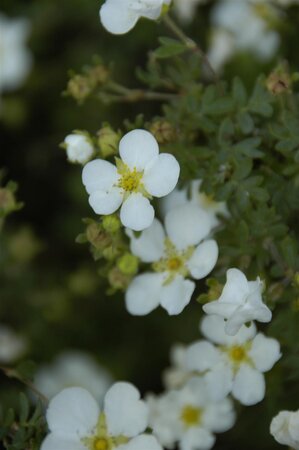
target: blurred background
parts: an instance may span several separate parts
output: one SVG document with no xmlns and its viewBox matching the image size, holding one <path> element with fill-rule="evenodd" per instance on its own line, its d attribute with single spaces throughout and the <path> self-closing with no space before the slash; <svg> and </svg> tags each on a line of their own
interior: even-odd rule
<svg viewBox="0 0 299 450">
<path fill-rule="evenodd" d="M 148 121 L 152 116 L 161 114 L 161 103 L 146 103 L 105 105 L 94 99 L 79 105 L 71 98 L 64 95 L 70 70 L 78 72 L 98 54 L 106 64 L 111 66 L 117 80 L 130 87 L 140 87 L 140 82 L 135 79 L 133 67 L 145 67 L 148 52 L 158 45 L 158 36 L 169 35 L 163 26 L 149 21 L 141 21 L 132 32 L 121 37 L 109 35 L 100 24 L 98 13 L 101 2 L 94 0 L 1 0 L 0 13 L 8 19 L 26 18 L 29 26 L 27 45 L 32 55 L 31 70 L 21 85 L 1 93 L 0 135 L 2 186 L 12 179 L 18 183 L 17 200 L 25 203 L 22 209 L 9 216 L 0 235 L 0 323 L 8 326 L 25 339 L 26 347 L 22 356 L 33 361 L 38 367 L 49 363 L 63 351 L 78 350 L 89 353 L 117 379 L 129 380 L 137 385 L 142 392 L 162 390 L 161 373 L 169 364 L 169 350 L 174 342 L 187 343 L 198 338 L 199 308 L 195 301 L 178 317 L 169 317 L 161 308 L 144 317 L 132 317 L 125 310 L 122 294 L 110 296 L 105 294 L 106 288 L 101 281 L 87 247 L 75 243 L 76 236 L 84 229 L 82 218 L 93 217 L 81 179 L 81 167 L 67 163 L 65 151 L 58 146 L 73 129 L 85 129 L 94 134 L 106 120 L 116 129 L 122 126 L 124 118 L 132 120 L 141 112 Z M 238 48 L 219 69 L 223 77 L 229 80 L 237 74 L 250 87 L 262 70 L 267 73 L 282 59 L 287 59 L 294 70 L 298 69 L 299 62 L 298 43 L 299 7 L 290 5 L 289 9 L 275 10 L 271 23 L 280 36 L 275 53 L 261 57 L 249 48 Z M 252 443 L 247 435 L 254 430 L 254 447 L 261 449 L 279 448 L 267 432 L 269 421 L 278 406 L 271 404 L 271 386 L 269 386 L 267 406 L 263 405 L 241 409 L 237 427 L 219 438 L 216 448 L 229 449 L 252 449 Z M 217 2 L 201 2 L 187 19 L 177 18 L 187 33 L 209 52 L 213 41 L 212 12 Z M 3 408 L 14 404 L 20 385 L 0 376 L 0 402 Z"/>
</svg>

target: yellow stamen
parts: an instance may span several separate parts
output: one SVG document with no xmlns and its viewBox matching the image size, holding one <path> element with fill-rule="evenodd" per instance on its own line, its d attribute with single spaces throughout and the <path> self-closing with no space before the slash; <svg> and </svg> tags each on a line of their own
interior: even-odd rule
<svg viewBox="0 0 299 450">
<path fill-rule="evenodd" d="M 190 405 L 186 405 L 183 409 L 181 413 L 181 418 L 183 422 L 186 427 L 190 427 L 195 426 L 199 424 L 201 420 L 202 412 L 199 408 L 194 407 Z"/>
<path fill-rule="evenodd" d="M 108 443 L 106 439 L 104 438 L 98 438 L 100 439 L 96 439 L 94 443 L 94 450 L 108 450 Z"/>
<path fill-rule="evenodd" d="M 168 270 L 173 271 L 178 270 L 182 265 L 182 260 L 178 257 L 172 257 L 174 258 L 170 258 L 167 262 L 168 268 Z"/>
<path fill-rule="evenodd" d="M 128 192 L 137 192 L 139 189 L 141 182 L 142 176 L 142 172 L 138 172 L 136 168 L 134 168 L 131 172 L 129 169 L 123 173 L 118 183 L 118 186 Z"/>
<path fill-rule="evenodd" d="M 234 346 L 230 349 L 229 354 L 230 357 L 234 362 L 239 363 L 244 360 L 247 359 L 247 354 L 244 348 L 240 346 Z"/>
</svg>

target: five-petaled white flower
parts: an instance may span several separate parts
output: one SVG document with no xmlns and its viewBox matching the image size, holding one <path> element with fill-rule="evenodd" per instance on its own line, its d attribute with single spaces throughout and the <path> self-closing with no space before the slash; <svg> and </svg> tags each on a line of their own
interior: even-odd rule
<svg viewBox="0 0 299 450">
<path fill-rule="evenodd" d="M 160 222 L 156 218 L 151 227 L 144 231 L 139 237 L 135 237 L 134 233 L 130 232 L 131 242 L 131 251 L 145 263 L 152 263 L 153 272 L 149 272 L 136 276 L 128 287 L 125 297 L 127 309 L 132 315 L 145 315 L 152 311 L 160 304 L 171 315 L 179 314 L 190 301 L 193 292 L 195 288 L 195 283 L 185 278 L 201 279 L 207 276 L 215 266 L 218 256 L 218 247 L 216 241 L 211 239 L 203 241 L 209 234 L 211 227 L 208 215 L 196 206 L 188 203 L 168 212 L 165 218 L 165 224 L 166 234 Z"/>
<path fill-rule="evenodd" d="M 235 415 L 232 403 L 229 398 L 216 402 L 211 397 L 210 388 L 206 384 L 204 379 L 198 378 L 194 378 L 187 383 L 182 389 L 169 391 L 158 397 L 152 396 L 148 396 L 148 402 L 150 409 L 150 425 L 161 444 L 167 448 L 173 448 L 177 442 L 180 450 L 208 450 L 214 445 L 215 441 L 214 433 L 224 432 L 231 428 L 235 421 Z"/>
<path fill-rule="evenodd" d="M 131 30 L 136 24 L 138 20 L 142 17 L 153 20 L 158 19 L 161 14 L 164 3 L 166 5 L 170 4 L 171 0 L 106 0 L 106 1 L 100 10 L 100 18 L 103 25 L 110 33 L 117 34 L 124 34 Z"/>
<path fill-rule="evenodd" d="M 88 354 L 77 351 L 69 351 L 59 355 L 51 365 L 43 366 L 36 374 L 34 380 L 34 386 L 49 399 L 53 398 L 57 394 L 64 389 L 68 387 L 81 387 L 89 391 L 98 402 L 102 402 L 104 395 L 112 383 L 112 378 L 109 373 L 104 368 L 97 364 L 95 360 Z"/>
<path fill-rule="evenodd" d="M 94 149 L 92 144 L 88 137 L 82 134 L 74 133 L 67 136 L 64 141 L 64 146 L 66 150 L 67 156 L 69 161 L 73 163 L 86 164 L 91 158 L 94 152 Z"/>
<path fill-rule="evenodd" d="M 259 277 L 254 281 L 248 281 L 245 275 L 238 269 L 232 268 L 227 271 L 227 281 L 224 287 L 221 295 L 218 300 L 213 301 L 204 305 L 203 309 L 205 313 L 219 315 L 227 319 L 225 330 L 228 335 L 235 335 L 242 325 L 253 320 L 264 322 L 271 322 L 272 314 L 268 307 L 263 303 L 262 298 L 263 283 Z"/>
<path fill-rule="evenodd" d="M 26 20 L 22 19 L 11 20 L 0 14 L 0 92 L 17 88 L 20 86 L 30 71 L 32 60 L 31 55 L 25 44 L 29 33 L 29 25 Z"/>
<path fill-rule="evenodd" d="M 261 333 L 256 334 L 256 328 L 253 322 L 249 328 L 243 325 L 235 336 L 228 336 L 225 332 L 225 320 L 218 316 L 206 316 L 201 323 L 201 330 L 203 334 L 209 341 L 201 340 L 192 344 L 186 349 L 185 364 L 186 369 L 192 377 L 195 373 L 202 373 L 215 399 L 220 399 L 225 397 L 230 393 L 244 405 L 252 405 L 261 401 L 265 394 L 265 381 L 263 373 L 269 371 L 281 356 L 279 342 L 275 339 L 266 337 Z"/>
<path fill-rule="evenodd" d="M 229 213 L 225 202 L 218 202 L 213 199 L 213 197 L 209 196 L 200 190 L 202 180 L 192 180 L 190 184 L 182 189 L 176 189 L 164 198 L 161 201 L 161 208 L 164 215 L 169 211 L 174 208 L 189 202 L 200 207 L 204 211 L 209 215 L 211 223 L 212 229 L 220 224 L 219 216 L 223 216 L 228 217 Z"/>
<path fill-rule="evenodd" d="M 120 212 L 120 218 L 124 226 L 137 231 L 144 230 L 152 224 L 154 217 L 154 210 L 149 200 L 153 197 L 162 197 L 170 193 L 176 187 L 180 171 L 179 164 L 173 155 L 165 153 L 159 154 L 159 146 L 153 135 L 145 130 L 133 130 L 125 135 L 121 140 L 119 146 L 120 159 L 116 159 L 116 166 L 105 160 L 97 159 L 90 162 L 83 168 L 83 182 L 89 195 L 89 202 L 96 214 L 108 215 L 113 213 L 122 205 Z"/>
<path fill-rule="evenodd" d="M 139 392 L 131 383 L 119 382 L 113 385 L 106 394 L 102 411 L 95 400 L 87 390 L 78 387 L 68 388 L 62 391 L 50 401 L 46 416 L 50 432 L 42 443 L 41 450 L 158 450 L 162 450 L 160 445 L 154 436 L 147 434 L 142 434 L 148 425 L 148 408 L 145 402 L 141 400 Z"/>
<path fill-rule="evenodd" d="M 272 419 L 270 427 L 270 432 L 278 443 L 285 445 L 295 450 L 299 450 L 299 411 L 294 412 L 290 411 L 280 411 L 279 414 Z"/>
</svg>

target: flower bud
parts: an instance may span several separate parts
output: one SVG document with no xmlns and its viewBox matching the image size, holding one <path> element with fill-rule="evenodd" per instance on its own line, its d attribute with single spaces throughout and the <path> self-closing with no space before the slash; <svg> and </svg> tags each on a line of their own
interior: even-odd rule
<svg viewBox="0 0 299 450">
<path fill-rule="evenodd" d="M 130 253 L 125 253 L 117 262 L 117 266 L 118 268 L 123 274 L 128 275 L 134 275 L 137 273 L 138 269 L 138 258 L 134 255 Z"/>
<path fill-rule="evenodd" d="M 107 81 L 109 77 L 109 72 L 107 68 L 103 65 L 98 65 L 91 68 L 88 73 L 90 78 L 91 82 L 96 85 L 101 85 L 107 82 Z"/>
<path fill-rule="evenodd" d="M 115 214 L 111 214 L 113 215 L 108 215 L 103 217 L 102 221 L 102 225 L 105 231 L 106 231 L 111 234 L 113 234 L 120 230 L 121 226 L 121 223 L 119 217 Z"/>
<path fill-rule="evenodd" d="M 274 95 L 279 95 L 290 91 L 291 85 L 291 79 L 287 69 L 284 64 L 280 66 L 269 75 L 266 81 L 266 85 L 268 90 Z"/>
<path fill-rule="evenodd" d="M 97 134 L 98 138 L 98 144 L 100 148 L 103 158 L 105 158 L 118 154 L 118 147 L 121 136 L 119 132 L 115 132 L 109 125 L 106 125 L 100 129 Z"/>
<path fill-rule="evenodd" d="M 113 267 L 115 268 L 111 269 L 108 275 L 108 279 L 111 286 L 116 289 L 121 290 L 126 290 L 131 280 L 131 277 L 124 274 L 117 268 L 119 267 Z"/>
<path fill-rule="evenodd" d="M 86 135 L 78 133 L 74 133 L 67 136 L 64 141 L 62 145 L 66 150 L 68 160 L 72 163 L 86 164 L 91 158 L 94 152 L 94 150 L 91 139 L 86 136 Z"/>
<path fill-rule="evenodd" d="M 86 236 L 88 241 L 97 249 L 101 250 L 111 245 L 111 239 L 109 235 L 102 229 L 101 225 L 95 222 L 87 226 L 86 232 Z"/>
<path fill-rule="evenodd" d="M 89 96 L 92 91 L 93 87 L 90 82 L 90 80 L 86 76 L 78 74 L 79 75 L 76 75 L 70 79 L 67 85 L 67 93 L 72 97 L 79 102 L 83 101 Z"/>
<path fill-rule="evenodd" d="M 164 145 L 171 142 L 175 141 L 177 133 L 176 134 L 176 130 L 172 125 L 172 124 L 167 121 L 162 119 L 160 120 L 158 119 L 153 122 L 150 126 L 149 131 L 154 135 L 157 140 L 159 144 Z"/>
</svg>

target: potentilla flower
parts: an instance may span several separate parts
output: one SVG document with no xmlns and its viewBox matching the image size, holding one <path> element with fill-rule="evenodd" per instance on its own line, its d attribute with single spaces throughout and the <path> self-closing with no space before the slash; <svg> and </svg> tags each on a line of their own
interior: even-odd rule
<svg viewBox="0 0 299 450">
<path fill-rule="evenodd" d="M 89 391 L 97 401 L 101 403 L 105 394 L 112 383 L 112 378 L 108 371 L 102 367 L 89 355 L 82 352 L 71 351 L 63 353 L 56 358 L 52 364 L 40 368 L 35 375 L 34 382 L 35 387 L 49 399 L 51 399 L 61 391 L 67 387 L 81 387 Z"/>
<path fill-rule="evenodd" d="M 265 394 L 265 379 L 263 373 L 268 372 L 281 357 L 279 341 L 269 338 L 260 333 L 256 334 L 256 328 L 253 322 L 249 328 L 243 325 L 234 337 L 226 335 L 224 319 L 218 316 L 206 316 L 201 323 L 202 334 L 210 341 L 200 340 L 190 345 L 186 350 L 185 369 L 192 376 L 197 373 L 203 375 L 215 399 L 224 398 L 230 393 L 244 405 L 252 405 L 261 401 Z"/>
<path fill-rule="evenodd" d="M 26 42 L 29 32 L 29 25 L 27 21 L 23 19 L 10 20 L 0 13 L 0 91 L 12 90 L 18 88 L 22 83 L 30 71 L 32 60 L 31 54 L 26 47 Z"/>
<path fill-rule="evenodd" d="M 96 401 L 88 391 L 78 387 L 68 388 L 62 391 L 50 401 L 46 416 L 50 432 L 42 443 L 41 450 L 158 450 L 162 450 L 160 445 L 154 436 L 147 434 L 142 434 L 148 425 L 148 408 L 145 402 L 141 400 L 139 392 L 131 383 L 119 382 L 113 385 L 106 394 L 102 411 Z"/>
<path fill-rule="evenodd" d="M 225 202 L 219 202 L 215 201 L 212 197 L 200 191 L 200 187 L 202 182 L 201 180 L 194 180 L 190 182 L 190 185 L 186 186 L 182 189 L 176 189 L 164 198 L 161 201 L 161 205 L 162 213 L 165 214 L 172 209 L 178 206 L 182 205 L 186 203 L 190 203 L 198 206 L 209 215 L 212 229 L 220 224 L 219 216 L 230 216 Z"/>
<path fill-rule="evenodd" d="M 9 364 L 14 362 L 23 355 L 25 351 L 27 346 L 26 342 L 24 338 L 16 334 L 14 330 L 7 326 L 0 323 L 0 363 Z"/>
<path fill-rule="evenodd" d="M 215 314 L 227 319 L 225 330 L 228 335 L 235 335 L 242 325 L 253 320 L 264 322 L 268 322 L 272 319 L 272 314 L 268 307 L 263 303 L 262 299 L 263 283 L 259 277 L 254 281 L 248 281 L 246 277 L 240 270 L 234 268 L 227 271 L 227 281 L 224 287 L 221 295 L 218 300 L 205 304 L 203 307 L 204 312 L 208 314 Z"/>
<path fill-rule="evenodd" d="M 151 263 L 153 271 L 136 276 L 128 287 L 125 297 L 127 309 L 132 315 L 145 315 L 152 311 L 160 304 L 171 315 L 179 314 L 190 301 L 193 292 L 195 288 L 195 283 L 187 278 L 201 279 L 207 276 L 215 266 L 218 256 L 218 247 L 216 241 L 211 239 L 205 240 L 211 229 L 210 221 L 208 215 L 195 205 L 185 204 L 168 212 L 165 218 L 165 232 L 161 223 L 156 218 L 151 226 L 136 238 L 133 232 L 129 233 L 131 240 L 131 252 L 140 258 L 142 262 Z"/>
<path fill-rule="evenodd" d="M 92 143 L 88 137 L 82 134 L 76 133 L 67 136 L 64 141 L 63 147 L 65 147 L 67 155 L 69 161 L 73 163 L 86 164 L 91 158 L 94 152 L 94 149 Z"/>
<path fill-rule="evenodd" d="M 150 425 L 158 439 L 165 448 L 173 448 L 177 443 L 180 450 L 208 450 L 214 445 L 215 441 L 214 433 L 218 433 L 226 431 L 234 425 L 235 419 L 235 415 L 232 403 L 228 398 L 218 402 L 216 402 L 211 398 L 210 389 L 206 384 L 203 378 L 194 378 L 187 383 L 182 389 L 169 391 L 159 397 L 151 396 L 147 397 L 150 410 Z"/>
<path fill-rule="evenodd" d="M 279 414 L 272 419 L 270 427 L 270 432 L 277 442 L 283 445 L 286 445 L 291 448 L 295 450 L 299 450 L 299 411 L 294 412 L 290 411 L 280 411 Z"/>
<path fill-rule="evenodd" d="M 161 14 L 163 6 L 170 4 L 171 0 L 106 0 L 106 1 L 100 10 L 100 18 L 103 25 L 110 33 L 117 34 L 124 34 L 131 30 L 136 24 L 138 20 L 142 17 L 153 20 L 158 19 Z"/>
<path fill-rule="evenodd" d="M 162 197 L 170 193 L 176 186 L 180 172 L 180 168 L 176 159 L 170 154 L 165 153 L 159 154 L 159 146 L 152 134 L 144 130 L 135 130 L 126 134 L 121 140 L 119 146 L 120 159 L 116 157 L 116 166 L 105 160 L 97 159 L 90 162 L 83 168 L 83 182 L 89 195 L 89 202 L 96 214 L 107 215 L 114 213 L 121 205 L 120 218 L 124 226 L 137 231 L 144 230 L 152 224 L 154 217 L 154 210 L 150 202 L 151 197 Z"/>
<path fill-rule="evenodd" d="M 186 352 L 187 346 L 182 344 L 174 344 L 170 351 L 170 358 L 171 366 L 163 371 L 163 382 L 167 390 L 181 388 L 190 378 L 190 374 L 187 369 L 186 364 Z"/>
</svg>

